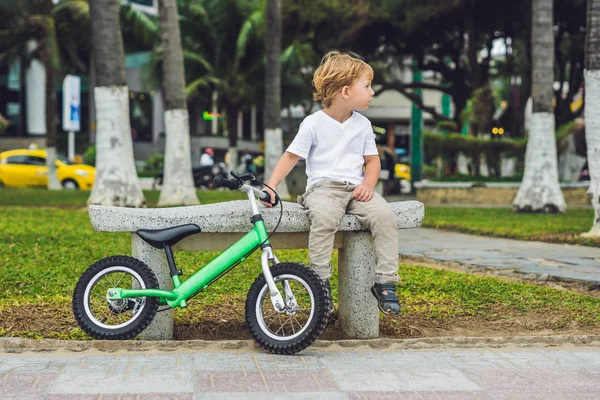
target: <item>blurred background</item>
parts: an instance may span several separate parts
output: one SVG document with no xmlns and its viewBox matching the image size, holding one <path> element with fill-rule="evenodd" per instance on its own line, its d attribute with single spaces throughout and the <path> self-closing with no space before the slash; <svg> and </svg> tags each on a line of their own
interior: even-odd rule
<svg viewBox="0 0 600 400">
<path fill-rule="evenodd" d="M 321 107 L 311 99 L 311 77 L 323 54 L 331 49 L 356 52 L 373 66 L 375 97 L 365 115 L 371 120 L 379 147 L 383 170 L 378 191 L 389 195 L 414 192 L 415 186 L 429 182 L 521 182 L 531 110 L 532 1 L 451 0 L 282 0 L 281 95 L 281 121 L 284 149 L 293 138 L 303 118 Z M 90 5 L 84 0 L 3 0 L 0 5 L 0 151 L 46 145 L 48 113 L 55 112 L 56 149 L 76 161 L 94 164 L 95 125 L 93 92 L 96 71 L 91 55 Z M 265 0 L 177 0 L 185 71 L 185 84 L 189 114 L 192 164 L 199 167 L 204 150 L 211 149 L 214 162 L 228 164 L 241 171 L 250 170 L 260 174 L 264 167 L 264 129 L 266 4 Z M 158 0 L 129 0 L 120 2 L 120 20 L 125 53 L 126 82 L 129 89 L 129 112 L 135 162 L 139 177 L 154 177 L 161 172 L 165 148 L 164 97 L 161 74 L 162 47 L 158 22 Z M 583 114 L 583 80 L 586 9 L 585 0 L 554 0 L 554 12 L 554 64 L 553 107 L 555 119 L 560 182 L 575 184 L 588 179 Z M 68 133 L 63 128 L 63 81 L 66 74 L 80 77 L 80 130 L 74 134 L 74 148 L 69 150 Z M 304 167 L 301 163 L 287 179 L 290 192 L 301 193 L 305 184 Z M 51 74 L 55 109 L 49 109 L 44 88 Z M 232 135 L 237 138 L 237 160 L 227 160 Z"/>
</svg>

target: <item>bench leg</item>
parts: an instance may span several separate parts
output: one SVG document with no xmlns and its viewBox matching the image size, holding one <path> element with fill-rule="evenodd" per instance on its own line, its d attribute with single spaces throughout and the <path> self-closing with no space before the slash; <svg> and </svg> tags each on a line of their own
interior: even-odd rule
<svg viewBox="0 0 600 400">
<path fill-rule="evenodd" d="M 338 309 L 341 327 L 344 334 L 350 338 L 362 339 L 375 338 L 379 336 L 379 312 L 376 300 L 369 290 L 375 281 L 375 264 L 376 256 L 372 239 L 370 232 L 360 231 L 356 232 L 343 232 L 343 246 L 339 250 L 339 276 L 338 280 L 339 284 Z"/>
<path fill-rule="evenodd" d="M 136 234 L 132 232 L 132 256 L 142 261 L 148 265 L 157 277 L 160 289 L 169 290 L 173 290 L 173 283 L 170 275 L 165 253 L 163 250 L 156 249 L 145 242 Z M 138 337 L 143 340 L 169 340 L 173 338 L 173 319 L 172 310 L 166 310 L 168 311 L 158 312 L 153 320 L 150 324 Z"/>
</svg>

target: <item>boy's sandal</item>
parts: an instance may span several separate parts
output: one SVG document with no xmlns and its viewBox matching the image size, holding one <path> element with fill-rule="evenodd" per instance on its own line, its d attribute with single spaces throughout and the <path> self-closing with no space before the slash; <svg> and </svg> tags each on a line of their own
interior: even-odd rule
<svg viewBox="0 0 600 400">
<path fill-rule="evenodd" d="M 328 302 L 327 306 L 328 316 L 329 318 L 334 312 L 334 307 L 330 282 L 329 280 L 324 280 L 323 282 L 322 280 L 323 287 L 327 297 L 328 297 Z M 329 322 L 332 322 L 331 318 Z"/>
<path fill-rule="evenodd" d="M 392 316 L 398 316 L 400 313 L 400 304 L 396 295 L 396 287 L 394 283 L 387 283 L 383 284 L 375 283 L 371 289 L 371 291 L 376 298 L 378 302 L 378 307 L 384 314 Z M 387 294 L 383 294 L 384 291 L 387 291 Z"/>
</svg>

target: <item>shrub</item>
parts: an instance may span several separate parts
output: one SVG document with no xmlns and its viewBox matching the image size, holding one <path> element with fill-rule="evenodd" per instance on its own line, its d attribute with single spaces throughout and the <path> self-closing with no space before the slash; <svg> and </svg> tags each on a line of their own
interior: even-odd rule
<svg viewBox="0 0 600 400">
<path fill-rule="evenodd" d="M 162 171 L 164 167 L 164 155 L 161 153 L 155 153 L 150 156 L 146 162 L 144 166 L 144 170 L 147 172 L 162 172 Z"/>
<path fill-rule="evenodd" d="M 4 131 L 9 125 L 9 121 L 1 114 L 0 115 L 0 133 Z"/>
<path fill-rule="evenodd" d="M 500 179 L 500 165 L 502 156 L 511 157 L 515 157 L 520 160 L 524 159 L 526 141 L 523 139 L 484 139 L 469 135 L 463 135 L 455 133 L 447 135 L 442 135 L 431 132 L 424 132 L 424 150 L 429 160 L 433 160 L 440 157 L 450 164 L 456 163 L 458 156 L 461 152 L 471 159 L 473 170 L 473 175 L 480 176 L 480 163 L 481 155 L 485 154 L 488 171 Z"/>
<path fill-rule="evenodd" d="M 89 146 L 86 150 L 83 155 L 83 162 L 88 165 L 95 166 L 96 152 L 96 147 L 94 146 Z"/>
<path fill-rule="evenodd" d="M 454 121 L 450 121 L 444 120 L 446 121 L 440 121 L 436 123 L 435 128 L 436 130 L 444 132 L 456 132 L 460 129 L 458 129 L 458 124 Z"/>
</svg>

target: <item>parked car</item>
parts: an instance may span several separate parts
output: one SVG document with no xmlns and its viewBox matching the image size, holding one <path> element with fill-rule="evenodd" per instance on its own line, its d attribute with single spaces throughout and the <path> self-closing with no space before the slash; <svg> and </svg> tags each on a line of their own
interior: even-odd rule
<svg viewBox="0 0 600 400">
<path fill-rule="evenodd" d="M 48 181 L 46 162 L 46 150 L 42 149 L 18 149 L 16 150 L 11 150 L 0 153 L 0 187 L 47 187 Z M 59 181 L 65 189 L 73 189 L 90 190 L 93 185 L 95 177 L 95 168 L 89 165 L 72 163 L 63 155 L 58 152 L 56 158 L 57 176 Z"/>
<path fill-rule="evenodd" d="M 412 189 L 411 182 L 411 170 L 409 164 L 397 163 L 394 170 L 396 179 L 399 181 L 400 191 L 401 194 L 406 194 L 410 193 Z"/>
<path fill-rule="evenodd" d="M 398 163 L 397 163 L 394 170 L 395 172 L 396 178 L 409 181 L 411 180 L 411 173 L 410 166 L 406 164 Z"/>
</svg>

